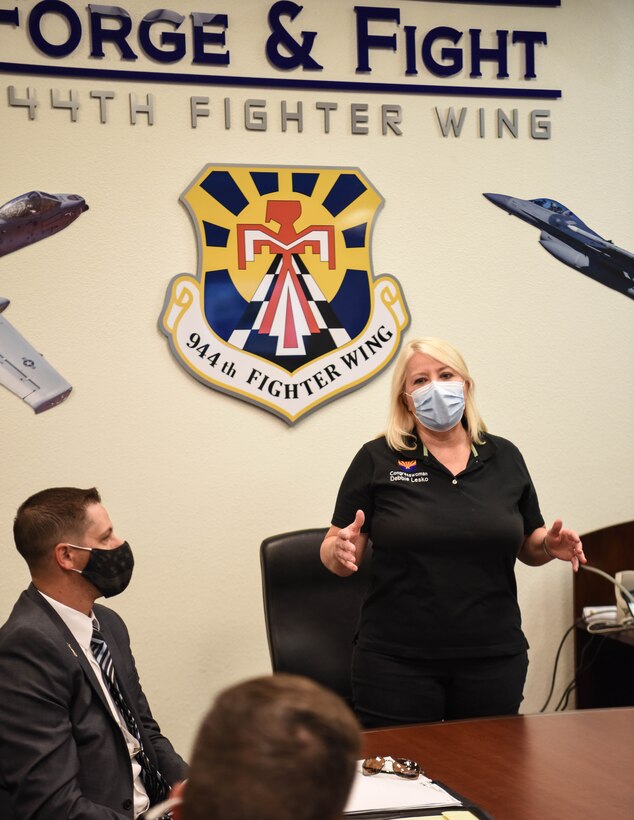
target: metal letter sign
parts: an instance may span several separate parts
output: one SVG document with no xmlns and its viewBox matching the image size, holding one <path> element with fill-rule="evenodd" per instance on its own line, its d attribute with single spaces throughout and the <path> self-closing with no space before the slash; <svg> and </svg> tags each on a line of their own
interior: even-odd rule
<svg viewBox="0 0 634 820">
<path fill-rule="evenodd" d="M 410 321 L 399 283 L 390 275 L 374 277 L 371 264 L 370 243 L 373 222 L 383 199 L 357 168 L 210 166 L 206 166 L 181 197 L 196 225 L 199 250 L 198 276 L 175 275 L 168 288 L 160 322 L 174 355 L 193 376 L 206 385 L 255 404 L 292 423 L 319 406 L 362 385 L 386 367 L 398 349 L 402 332 Z"/>
</svg>

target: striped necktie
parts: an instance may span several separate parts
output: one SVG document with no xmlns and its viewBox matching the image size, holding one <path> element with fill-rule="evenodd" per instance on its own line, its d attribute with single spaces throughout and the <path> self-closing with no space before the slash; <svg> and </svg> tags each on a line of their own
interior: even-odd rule
<svg viewBox="0 0 634 820">
<path fill-rule="evenodd" d="M 120 688 L 110 651 L 106 642 L 98 627 L 98 622 L 93 618 L 93 631 L 90 645 L 93 654 L 101 669 L 104 680 L 113 699 L 130 732 L 139 743 L 140 749 L 136 756 L 141 768 L 141 779 L 149 797 L 151 806 L 164 800 L 169 792 L 169 785 L 161 774 L 151 762 L 144 751 L 140 733 L 137 723 L 129 707 L 124 698 Z"/>
</svg>

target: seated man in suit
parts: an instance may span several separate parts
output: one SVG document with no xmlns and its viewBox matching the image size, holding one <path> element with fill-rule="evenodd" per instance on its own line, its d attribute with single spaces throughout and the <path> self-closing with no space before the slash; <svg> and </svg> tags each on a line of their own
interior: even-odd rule
<svg viewBox="0 0 634 820">
<path fill-rule="evenodd" d="M 232 687 L 220 694 L 201 725 L 194 748 L 189 778 L 186 783 L 177 786 L 165 808 L 172 807 L 174 820 L 332 820 L 341 817 L 349 794 L 360 749 L 359 725 L 350 710 L 337 695 L 308 679 L 294 675 L 279 674 L 250 680 Z"/>
<path fill-rule="evenodd" d="M 0 759 L 0 800 L 5 820 L 8 803 L 16 820 L 128 820 L 141 816 L 150 806 L 163 801 L 171 786 L 186 777 L 186 765 L 160 731 L 141 688 L 124 622 L 114 611 L 94 603 L 98 597 L 116 595 L 128 586 L 134 562 L 129 545 L 113 533 L 112 523 L 96 489 L 52 488 L 33 495 L 20 506 L 13 524 L 16 547 L 28 564 L 33 583 L 20 596 L 6 624 L 0 630 L 0 735 L 3 744 Z"/>
</svg>

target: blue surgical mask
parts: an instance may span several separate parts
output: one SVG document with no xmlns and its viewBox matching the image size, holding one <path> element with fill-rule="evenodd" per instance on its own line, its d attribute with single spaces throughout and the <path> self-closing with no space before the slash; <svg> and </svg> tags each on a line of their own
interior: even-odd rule
<svg viewBox="0 0 634 820">
<path fill-rule="evenodd" d="M 463 416 L 465 404 L 464 391 L 464 383 L 456 381 L 432 382 L 409 394 L 414 403 L 416 417 L 420 424 L 433 431 L 440 432 L 445 432 L 450 430 L 458 424 Z"/>
</svg>

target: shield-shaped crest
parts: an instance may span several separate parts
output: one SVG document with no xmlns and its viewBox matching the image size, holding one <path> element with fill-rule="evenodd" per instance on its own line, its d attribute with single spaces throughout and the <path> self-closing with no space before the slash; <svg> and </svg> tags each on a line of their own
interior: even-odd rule
<svg viewBox="0 0 634 820">
<path fill-rule="evenodd" d="M 383 199 L 358 169 L 225 166 L 208 165 L 181 196 L 193 220 L 198 235 L 199 267 L 197 278 L 186 274 L 174 276 L 168 288 L 160 322 L 175 356 L 199 381 L 263 407 L 291 423 L 325 402 L 360 386 L 386 366 L 397 350 L 409 315 L 397 281 L 388 275 L 373 277 L 370 248 L 373 223 Z"/>
</svg>

